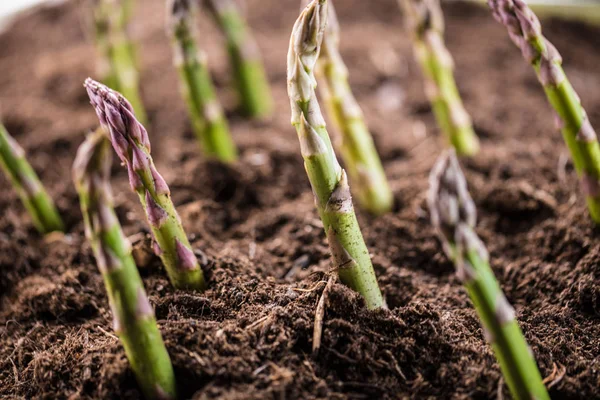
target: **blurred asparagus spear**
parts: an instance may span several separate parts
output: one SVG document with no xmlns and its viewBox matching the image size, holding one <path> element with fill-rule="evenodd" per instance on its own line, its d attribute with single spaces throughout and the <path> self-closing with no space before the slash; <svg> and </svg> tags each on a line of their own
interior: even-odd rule
<svg viewBox="0 0 600 400">
<path fill-rule="evenodd" d="M 368 308 L 373 309 L 385 306 L 369 254 L 354 212 L 352 200 L 345 171 L 338 164 L 315 93 L 316 84 L 314 69 L 318 58 L 327 21 L 327 0 L 313 0 L 302 12 L 294 26 L 290 41 L 288 56 L 288 91 L 292 112 L 292 123 L 296 128 L 306 169 L 315 197 L 315 202 L 325 229 L 334 264 L 342 282 L 361 294 L 364 298 Z"/>
<path fill-rule="evenodd" d="M 233 70 L 242 108 L 247 115 L 254 117 L 262 117 L 270 114 L 272 109 L 272 98 L 268 81 L 261 58 L 260 51 L 252 34 L 237 5 L 235 0 L 207 0 L 207 4 L 226 39 L 228 52 Z"/>
<path fill-rule="evenodd" d="M 110 184 L 110 176 L 111 160 L 109 144 L 104 128 L 100 128 L 95 132 L 89 135 L 79 149 L 73 167 L 73 179 L 79 195 L 86 235 L 95 255 L 98 267 L 103 277 L 113 315 L 115 333 L 119 336 L 138 382 L 146 399 L 175 399 L 176 386 L 173 368 L 155 319 L 153 310 L 144 289 L 143 284 L 131 253 L 131 245 L 124 235 L 114 210 Z"/>
<path fill-rule="evenodd" d="M 180 219 L 170 197 L 170 191 L 166 183 L 155 167 L 150 153 L 151 147 L 146 129 L 135 117 L 131 104 L 120 94 L 93 80 L 88 78 L 85 85 L 92 104 L 95 108 L 101 125 L 108 129 L 113 147 L 123 164 L 127 167 L 131 189 L 137 193 L 144 208 L 154 238 L 155 252 L 161 258 L 171 282 L 175 288 L 186 288 L 200 290 L 205 288 L 204 276 L 185 233 Z"/>
<path fill-rule="evenodd" d="M 479 151 L 479 141 L 473 129 L 471 119 L 464 107 L 454 77 L 454 62 L 452 56 L 445 46 L 443 36 L 445 27 L 443 14 L 438 0 L 398 0 L 404 12 L 407 26 L 412 31 L 415 56 L 420 65 L 424 75 L 425 83 L 425 90 L 431 104 L 439 126 L 446 135 L 450 143 L 456 150 L 459 155 L 473 155 Z"/>
<path fill-rule="evenodd" d="M 548 99 L 555 112 L 555 121 L 570 151 L 576 171 L 581 181 L 581 185 L 592 219 L 596 224 L 600 224 L 600 147 L 596 133 L 590 122 L 578 96 L 562 69 L 562 58 L 554 46 L 543 36 L 540 21 L 529 7 L 521 0 L 489 0 L 489 5 L 496 20 L 506 26 L 513 42 L 520 48 L 525 60 L 531 64 L 536 72 Z"/>
<path fill-rule="evenodd" d="M 64 224 L 51 198 L 47 193 L 34 170 L 28 162 L 24 151 L 20 145 L 11 137 L 3 125 L 0 122 L 0 164 L 19 195 L 25 207 L 28 211 L 36 228 L 40 233 L 45 234 L 54 231 L 64 231 Z"/>
<path fill-rule="evenodd" d="M 428 200 L 432 224 L 436 228 L 446 254 L 455 264 L 458 277 L 464 284 L 482 323 L 485 335 L 492 346 L 513 397 L 519 400 L 549 400 L 549 396 L 543 383 L 534 358 L 515 318 L 515 312 L 504 295 L 490 267 L 488 252 L 474 230 L 476 222 L 476 208 L 468 191 L 466 181 L 453 151 L 449 151 L 440 157 L 430 174 L 430 188 Z"/>
<path fill-rule="evenodd" d="M 237 160 L 237 149 L 231 137 L 226 119 L 214 90 L 205 55 L 197 49 L 197 32 L 195 25 L 197 6 L 194 0 L 167 0 L 168 7 L 167 28 L 171 35 L 174 52 L 174 62 L 179 72 L 181 84 L 196 135 L 202 146 L 203 151 L 209 156 L 225 162 L 231 162 Z"/>
</svg>

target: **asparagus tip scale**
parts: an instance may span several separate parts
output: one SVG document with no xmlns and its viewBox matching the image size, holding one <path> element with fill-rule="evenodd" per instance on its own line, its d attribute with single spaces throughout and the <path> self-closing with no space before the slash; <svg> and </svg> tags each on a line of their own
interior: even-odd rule
<svg viewBox="0 0 600 400">
<path fill-rule="evenodd" d="M 329 151 L 327 145 L 316 131 L 308 122 L 303 114 L 301 114 L 301 122 L 299 127 L 300 131 L 299 138 L 300 136 L 301 153 L 303 157 L 308 157 L 317 155 L 321 154 L 325 154 Z"/>
<path fill-rule="evenodd" d="M 164 224 L 168 218 L 168 216 L 166 212 L 163 208 L 159 206 L 152 196 L 149 191 L 146 191 L 145 196 L 146 208 L 148 219 L 151 225 L 156 228 L 160 228 Z"/>
<path fill-rule="evenodd" d="M 192 250 L 183 244 L 176 238 L 176 250 L 177 256 L 180 262 L 179 264 L 182 269 L 187 270 L 193 270 L 198 268 L 198 261 Z"/>
<path fill-rule="evenodd" d="M 352 198 L 346 172 L 343 170 L 341 170 L 341 176 L 339 181 L 331 195 L 325 207 L 325 211 L 329 213 L 343 214 L 353 212 L 353 205 Z"/>
</svg>

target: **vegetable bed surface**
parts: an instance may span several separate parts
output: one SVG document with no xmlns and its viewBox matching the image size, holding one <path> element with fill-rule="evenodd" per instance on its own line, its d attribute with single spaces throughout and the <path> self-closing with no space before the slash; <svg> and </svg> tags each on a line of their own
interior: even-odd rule
<svg viewBox="0 0 600 400">
<path fill-rule="evenodd" d="M 375 218 L 356 210 L 389 310 L 367 311 L 361 298 L 338 282 L 331 289 L 326 307 L 321 348 L 317 356 L 310 355 L 315 310 L 331 269 L 328 249 L 303 166 L 296 134 L 291 124 L 285 77 L 287 44 L 299 7 L 297 0 L 246 0 L 248 17 L 263 52 L 276 103 L 274 116 L 262 122 L 245 120 L 237 110 L 223 40 L 206 14 L 200 19 L 201 40 L 242 157 L 233 167 L 205 160 L 199 153 L 180 94 L 164 24 L 164 3 L 160 0 L 143 0 L 134 19 L 133 36 L 139 43 L 143 93 L 151 122 L 148 126 L 154 159 L 171 188 L 173 198 L 192 243 L 204 265 L 210 288 L 203 294 L 172 290 L 158 258 L 152 253 L 147 223 L 135 194 L 129 190 L 126 170 L 113 162 L 113 186 L 117 213 L 134 247 L 134 254 L 174 365 L 182 398 L 209 398 L 494 398 L 508 394 L 475 312 L 431 228 L 425 201 L 428 172 L 445 143 L 435 124 L 396 1 L 343 0 L 337 8 L 342 30 L 342 53 L 350 70 L 352 86 L 371 128 L 395 197 L 394 212 Z M 94 76 L 94 51 L 84 10 L 76 1 L 22 15 L 0 38 L 0 103 L 4 125 L 29 153 L 29 159 L 58 205 L 69 231 L 40 238 L 4 174 L 0 181 L 0 398 L 137 398 L 141 396 L 118 339 L 112 333 L 110 312 L 102 280 L 84 235 L 78 201 L 70 172 L 76 149 L 98 121 L 82 85 L 86 76 Z M 554 399 L 600 399 L 600 231 L 591 224 L 569 156 L 537 79 L 501 27 L 484 8 L 455 2 L 446 6 L 448 46 L 455 59 L 457 81 L 482 143 L 482 152 L 462 163 L 479 213 L 477 232 L 490 250 L 492 268 L 513 307 Z M 544 32 L 563 55 L 565 68 L 594 126 L 600 127 L 600 29 L 571 22 L 544 20 Z"/>
</svg>

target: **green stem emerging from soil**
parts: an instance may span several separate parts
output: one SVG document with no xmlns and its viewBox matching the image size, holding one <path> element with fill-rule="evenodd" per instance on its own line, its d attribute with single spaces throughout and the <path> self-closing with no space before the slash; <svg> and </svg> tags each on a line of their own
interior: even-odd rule
<svg viewBox="0 0 600 400">
<path fill-rule="evenodd" d="M 297 130 L 307 173 L 315 196 L 315 200 L 327 237 L 335 266 L 342 282 L 361 294 L 364 298 L 369 309 L 384 307 L 384 302 L 366 245 L 355 215 L 346 174 L 337 161 L 316 97 L 314 70 L 319 54 L 327 19 L 327 0 L 313 0 L 302 12 L 295 24 L 291 37 L 288 55 L 288 90 L 292 111 L 292 123 Z"/>
<path fill-rule="evenodd" d="M 425 90 L 431 104 L 439 126 L 446 135 L 450 143 L 456 150 L 458 154 L 468 156 L 473 155 L 479 151 L 479 141 L 473 129 L 471 119 L 464 107 L 454 77 L 454 62 L 452 56 L 444 44 L 444 17 L 438 0 L 398 0 L 405 14 L 406 23 L 412 30 L 415 56 L 421 67 L 425 80 Z"/>
<path fill-rule="evenodd" d="M 520 48 L 525 59 L 533 66 L 544 89 L 547 97 L 555 112 L 555 121 L 570 151 L 592 219 L 596 224 L 600 224 L 600 147 L 596 133 L 590 122 L 578 96 L 562 69 L 562 58 L 554 46 L 543 36 L 540 21 L 530 8 L 522 0 L 490 0 L 489 4 L 496 20 L 506 26 L 513 42 Z"/>
<path fill-rule="evenodd" d="M 390 211 L 393 205 L 393 196 L 371 135 L 364 120 L 362 111 L 353 95 L 348 79 L 348 71 L 339 51 L 340 29 L 335 11 L 330 1 L 329 6 L 327 27 L 324 35 L 322 47 L 316 71 L 320 82 L 319 88 L 329 114 L 341 134 L 341 142 L 339 148 L 351 182 L 353 186 L 360 205 L 370 213 L 378 215 Z"/>
<path fill-rule="evenodd" d="M 227 43 L 227 47 L 237 86 L 243 111 L 248 115 L 254 117 L 262 117 L 270 114 L 272 109 L 272 99 L 269 85 L 262 61 L 259 49 L 253 36 L 234 0 L 208 0 L 208 5 L 217 24 L 225 36 Z"/>
<path fill-rule="evenodd" d="M 0 164 L 17 192 L 30 215 L 36 228 L 40 233 L 45 234 L 54 231 L 64 231 L 64 224 L 55 206 L 53 201 L 44 188 L 34 170 L 28 162 L 24 151 L 21 147 L 9 134 L 3 125 L 0 123 Z"/>
<path fill-rule="evenodd" d="M 202 270 L 194 254 L 179 217 L 170 196 L 170 191 L 165 181 L 156 169 L 150 153 L 151 148 L 147 132 L 143 126 L 135 117 L 131 104 L 120 94 L 99 83 L 88 78 L 85 83 L 88 94 L 102 125 L 109 130 L 111 143 L 123 164 L 127 167 L 131 189 L 137 193 L 144 209 L 154 238 L 155 253 L 160 257 L 174 287 L 202 290 L 206 287 Z"/>
<path fill-rule="evenodd" d="M 515 313 L 502 291 L 490 267 L 488 252 L 474 230 L 476 222 L 476 209 L 468 191 L 466 181 L 454 152 L 448 152 L 439 159 L 430 176 L 430 189 L 428 200 L 432 223 L 437 230 L 447 256 L 455 263 L 458 277 L 464 284 L 482 323 L 486 338 L 491 344 L 513 398 L 521 400 L 532 399 L 545 400 L 549 397 L 531 351 L 515 318 Z"/>
<path fill-rule="evenodd" d="M 226 119 L 215 92 L 207 64 L 205 55 L 197 48 L 197 34 L 195 26 L 197 7 L 194 0 L 168 0 L 168 30 L 171 34 L 174 52 L 174 63 L 179 72 L 182 88 L 192 122 L 195 133 L 206 155 L 224 162 L 232 162 L 237 160 L 237 149 L 231 137 Z"/>
<path fill-rule="evenodd" d="M 147 399 L 174 399 L 176 395 L 175 377 L 171 362 L 155 319 L 154 313 L 144 289 L 143 284 L 131 253 L 131 245 L 124 235 L 114 210 L 109 180 L 111 163 L 109 143 L 104 128 L 100 128 L 95 132 L 89 135 L 78 151 L 73 167 L 73 174 L 75 185 L 79 194 L 86 234 L 95 255 L 98 267 L 102 274 L 113 314 L 114 329 L 121 341 L 141 389 Z"/>
</svg>

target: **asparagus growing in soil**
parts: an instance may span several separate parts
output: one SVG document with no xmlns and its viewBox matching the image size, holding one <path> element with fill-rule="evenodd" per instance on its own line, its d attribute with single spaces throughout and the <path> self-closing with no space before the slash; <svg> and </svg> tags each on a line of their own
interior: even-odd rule
<svg viewBox="0 0 600 400">
<path fill-rule="evenodd" d="M 543 36 L 540 21 L 531 9 L 521 0 L 489 0 L 489 5 L 496 20 L 507 27 L 510 38 L 520 48 L 525 60 L 531 64 L 536 72 L 548 99 L 555 112 L 555 118 L 557 129 L 561 130 L 564 139 L 570 151 L 592 219 L 595 223 L 600 224 L 600 149 L 596 133 L 590 122 L 578 96 L 562 69 L 562 58 L 555 47 Z"/>
<path fill-rule="evenodd" d="M 327 19 L 327 0 L 313 0 L 302 12 L 294 26 L 290 41 L 288 56 L 288 94 L 290 98 L 292 113 L 292 123 L 296 128 L 306 169 L 315 197 L 316 205 L 325 229 L 334 264 L 342 282 L 361 294 L 364 298 L 369 309 L 384 307 L 384 302 L 371 261 L 369 253 L 361 233 L 354 211 L 346 174 L 337 161 L 315 93 L 316 84 L 314 70 L 319 54 Z"/>
<path fill-rule="evenodd" d="M 204 276 L 184 231 L 179 217 L 170 197 L 170 191 L 165 181 L 156 169 L 150 153 L 151 147 L 146 129 L 135 117 L 131 104 L 120 94 L 89 78 L 84 82 L 91 102 L 95 108 L 100 123 L 108 129 L 111 143 L 118 156 L 127 169 L 131 188 L 138 194 L 148 220 L 154 240 L 155 253 L 161 258 L 171 282 L 175 288 L 186 288 L 203 290 L 205 286 Z"/>
<path fill-rule="evenodd" d="M 454 77 L 454 61 L 444 42 L 444 19 L 439 0 L 398 0 L 404 12 L 407 25 L 412 32 L 415 56 L 423 71 L 425 82 L 425 92 L 431 104 L 438 124 L 459 155 L 473 155 L 479 151 L 479 141 L 473 129 L 471 119 L 464 107 Z"/>
<path fill-rule="evenodd" d="M 362 111 L 353 94 L 348 81 L 348 71 L 339 50 L 340 36 L 340 29 L 333 4 L 329 2 L 328 21 L 324 35 L 322 47 L 316 71 L 320 83 L 319 88 L 329 114 L 341 134 L 341 139 L 339 149 L 357 198 L 360 205 L 373 214 L 382 214 L 390 211 L 393 205 L 393 197 L 378 154 L 369 131 L 363 117 Z"/>
<path fill-rule="evenodd" d="M 455 264 L 458 277 L 464 284 L 482 323 L 485 336 L 491 344 L 511 393 L 515 399 L 534 399 L 543 400 L 549 397 L 530 349 L 515 318 L 515 312 L 505 297 L 490 267 L 488 252 L 474 230 L 476 222 L 476 209 L 468 190 L 466 181 L 454 152 L 450 151 L 440 157 L 430 174 L 430 188 L 428 200 L 432 224 L 436 228 L 446 254 Z"/>
<path fill-rule="evenodd" d="M 26 159 L 25 153 L 21 146 L 11 137 L 5 128 L 4 125 L 0 124 L 0 164 L 9 178 L 20 197 L 25 207 L 31 216 L 35 227 L 40 233 L 45 234 L 54 231 L 64 231 L 64 225 L 51 197 L 47 194 L 36 173 Z"/>
<path fill-rule="evenodd" d="M 197 49 L 197 32 L 195 25 L 197 6 L 194 0 L 168 0 L 168 13 L 167 28 L 172 37 L 174 53 L 174 62 L 179 72 L 183 91 L 196 135 L 207 155 L 225 162 L 235 161 L 237 157 L 237 150 L 230 134 L 227 122 L 214 90 L 206 60 L 206 56 Z"/>
<path fill-rule="evenodd" d="M 139 119 L 145 123 L 147 119 L 146 112 L 139 91 L 139 75 L 137 67 L 135 47 L 129 36 L 128 30 L 133 4 L 131 0 L 93 0 L 93 9 L 96 39 L 99 55 L 104 60 L 100 62 L 102 76 L 106 84 L 125 95 L 133 106 Z"/>
<path fill-rule="evenodd" d="M 176 390 L 174 372 L 141 279 L 131 253 L 131 246 L 122 231 L 113 207 L 111 188 L 109 183 L 111 162 L 109 143 L 103 128 L 99 128 L 93 133 L 89 135 L 79 149 L 73 167 L 73 179 L 79 195 L 81 208 L 84 220 L 86 236 L 93 250 L 100 271 L 103 277 L 113 315 L 114 329 L 121 341 L 141 389 L 147 399 L 174 399 Z"/>
<path fill-rule="evenodd" d="M 262 61 L 260 52 L 252 33 L 234 0 L 207 0 L 208 6 L 216 22 L 226 39 L 228 52 L 240 98 L 242 109 L 248 115 L 254 117 L 262 117 L 270 114 L 272 107 L 272 99 L 269 85 Z"/>
</svg>

